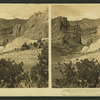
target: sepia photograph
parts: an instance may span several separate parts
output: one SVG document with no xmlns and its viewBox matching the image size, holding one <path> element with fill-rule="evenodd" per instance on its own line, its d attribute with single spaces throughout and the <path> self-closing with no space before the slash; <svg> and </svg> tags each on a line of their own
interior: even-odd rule
<svg viewBox="0 0 100 100">
<path fill-rule="evenodd" d="M 48 5 L 34 4 L 0 4 L 0 88 L 47 88 L 48 86 Z"/>
<path fill-rule="evenodd" d="M 42 96 L 82 96 L 100 96 L 100 9 L 100 4 L 67 4 L 69 3 L 63 4 L 49 4 L 43 3 L 45 4 L 39 3 L 38 4 L 32 3 L 14 3 L 10 4 L 5 3 L 0 4 L 0 96 L 37 96 L 35 97 Z"/>
<path fill-rule="evenodd" d="M 68 4 L 66 5 L 52 5 L 51 8 L 51 26 L 52 46 L 52 87 L 55 88 L 100 88 L 100 10 L 100 6 L 99 4 L 95 5 L 89 4 Z"/>
</svg>

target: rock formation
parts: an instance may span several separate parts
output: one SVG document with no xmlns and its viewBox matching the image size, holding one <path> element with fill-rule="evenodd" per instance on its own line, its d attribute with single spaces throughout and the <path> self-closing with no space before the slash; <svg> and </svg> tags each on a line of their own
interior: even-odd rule
<svg viewBox="0 0 100 100">
<path fill-rule="evenodd" d="M 9 20 L 5 20 L 1 21 L 0 19 L 0 22 L 3 22 L 1 23 L 0 24 L 1 24 L 5 27 L 2 29 L 0 28 L 1 29 L 0 32 L 0 43 L 1 47 L 2 45 L 4 46 L 8 43 L 10 43 L 15 39 L 19 37 L 31 39 L 36 40 L 44 38 L 47 38 L 48 36 L 48 9 L 47 9 L 43 12 L 37 12 L 33 14 L 33 15 L 28 18 L 30 19 L 25 20 L 15 19 L 8 21 Z M 7 22 L 9 23 L 6 23 Z M 9 27 L 6 27 L 7 26 Z"/>
<path fill-rule="evenodd" d="M 0 46 L 5 46 L 5 49 L 2 51 L 4 52 L 12 50 L 16 48 L 20 48 L 22 45 L 23 44 L 26 42 L 26 43 L 30 43 L 36 41 L 40 39 L 47 38 L 48 36 L 48 9 L 47 9 L 43 12 L 37 12 L 35 13 L 26 20 L 21 20 L 19 23 L 19 19 L 15 19 L 10 21 L 11 23 L 6 23 L 7 24 L 8 24 L 9 27 L 5 28 L 4 26 L 4 29 L 0 30 Z M 5 21 L 4 19 L 3 24 L 4 25 L 6 24 L 4 23 Z M 16 25 L 15 23 L 16 21 Z M 12 24 L 12 28 L 11 26 Z M 2 49 L 1 47 L 0 49 Z"/>
<path fill-rule="evenodd" d="M 38 12 L 34 14 L 29 18 L 25 24 L 21 25 L 16 25 L 13 29 L 13 35 L 14 37 L 18 37 L 21 36 L 26 37 L 30 39 L 35 39 L 36 40 L 44 38 L 47 38 L 48 36 L 48 9 L 47 9 L 43 12 Z"/>
<path fill-rule="evenodd" d="M 70 25 L 66 17 L 58 17 L 53 19 L 52 20 L 52 43 L 54 44 L 58 43 L 56 44 L 64 44 L 65 43 L 70 45 L 71 44 L 72 45 L 76 43 L 81 44 L 81 38 L 79 34 L 77 33 L 81 31 L 78 30 L 80 29 L 79 26 L 75 26 L 74 28 L 74 26 L 70 26 Z"/>
<path fill-rule="evenodd" d="M 66 17 L 59 17 L 52 19 L 52 42 L 55 43 L 62 44 L 63 43 L 63 39 L 64 35 L 66 32 L 68 28 L 69 24 Z"/>
</svg>

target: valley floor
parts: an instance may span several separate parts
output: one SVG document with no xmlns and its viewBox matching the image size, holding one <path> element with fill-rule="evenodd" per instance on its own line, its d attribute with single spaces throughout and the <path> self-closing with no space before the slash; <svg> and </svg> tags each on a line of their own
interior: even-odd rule
<svg viewBox="0 0 100 100">
<path fill-rule="evenodd" d="M 20 51 L 16 52 L 18 51 L 6 53 L 2 54 L 0 54 L 0 59 L 4 59 L 13 61 L 13 59 L 16 63 L 20 64 L 19 63 L 23 62 L 24 65 L 23 66 L 24 71 L 29 71 L 31 67 L 35 66 L 38 62 L 38 56 L 40 52 L 41 54 L 41 50 L 40 49 L 37 49 L 33 50 L 28 50 Z"/>
<path fill-rule="evenodd" d="M 87 59 L 91 60 L 94 59 L 98 60 L 99 64 L 100 62 L 100 50 L 95 51 L 93 52 L 85 53 L 81 53 L 79 52 L 70 54 L 66 52 L 63 56 L 62 53 L 63 52 L 58 52 L 57 50 L 53 49 L 52 54 L 52 80 L 56 79 L 57 78 L 62 78 L 62 76 L 58 69 L 56 68 L 59 66 L 65 66 L 64 62 L 65 63 L 69 61 L 72 61 L 73 64 L 76 63 L 76 60 L 80 61 L 81 60 Z"/>
</svg>

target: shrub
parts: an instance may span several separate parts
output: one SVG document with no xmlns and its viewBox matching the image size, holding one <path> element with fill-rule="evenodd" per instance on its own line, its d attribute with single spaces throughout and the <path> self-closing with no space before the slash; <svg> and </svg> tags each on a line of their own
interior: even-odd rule
<svg viewBox="0 0 100 100">
<path fill-rule="evenodd" d="M 83 81 L 81 83 L 82 88 L 83 87 L 93 87 L 94 88 L 95 86 L 96 88 L 99 83 L 100 71 L 100 63 L 99 65 L 98 61 L 94 61 L 94 60 L 89 61 L 88 59 L 83 59 L 85 60 L 81 60 L 81 61 L 76 63 L 77 69 L 78 69 L 77 74 L 78 81 L 79 80 Z"/>
<path fill-rule="evenodd" d="M 29 44 L 28 46 L 26 42 L 22 45 L 21 50 L 29 50 L 30 48 Z"/>
<path fill-rule="evenodd" d="M 39 62 L 36 66 L 32 67 L 30 71 L 31 80 L 38 85 L 36 86 L 39 87 L 47 87 L 48 85 L 48 46 L 46 43 L 45 46 L 44 45 L 42 52 L 41 50 L 41 54 L 39 54 L 38 58 Z"/>
<path fill-rule="evenodd" d="M 41 42 L 41 39 L 40 39 L 36 42 L 39 43 Z"/>
<path fill-rule="evenodd" d="M 39 48 L 43 48 L 44 47 L 44 43 L 41 41 L 39 45 Z"/>
<path fill-rule="evenodd" d="M 33 44 L 34 47 L 37 47 L 38 45 L 35 41 Z"/>
<path fill-rule="evenodd" d="M 14 62 L 8 61 L 4 60 L 6 59 L 1 59 L 0 62 L 0 87 L 7 87 L 11 88 L 18 87 L 19 83 L 23 80 L 25 79 L 22 78 L 23 74 L 24 71 L 22 67 L 23 65 L 23 63 L 17 64 L 13 61 Z"/>
<path fill-rule="evenodd" d="M 86 59 L 76 62 L 75 67 L 70 61 L 70 63 L 65 65 L 65 67 L 63 69 L 65 70 L 60 69 L 63 67 L 60 67 L 62 66 L 58 67 L 58 69 L 62 75 L 62 79 L 57 78 L 55 79 L 53 85 L 54 83 L 54 87 L 68 87 L 66 88 L 72 87 L 76 87 L 80 88 L 78 87 L 82 88 L 85 87 L 89 88 L 93 87 L 92 88 L 100 87 L 99 84 L 100 84 L 99 80 L 100 74 L 100 65 L 97 60 L 95 61 L 94 59 L 90 61 L 91 60 Z M 58 82 L 63 82 L 62 84 Z"/>
</svg>

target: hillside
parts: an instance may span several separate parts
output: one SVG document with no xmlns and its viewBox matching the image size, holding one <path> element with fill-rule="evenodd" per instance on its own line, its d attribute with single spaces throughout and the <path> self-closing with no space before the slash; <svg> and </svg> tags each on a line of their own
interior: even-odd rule
<svg viewBox="0 0 100 100">
<path fill-rule="evenodd" d="M 11 42 L 6 45 L 4 50 L 3 51 L 3 52 L 12 51 L 10 50 L 15 50 L 16 47 L 16 49 L 21 48 L 21 46 L 25 43 L 29 44 L 32 43 L 36 42 L 36 40 L 33 40 L 26 38 L 19 37 L 15 39 Z"/>
<path fill-rule="evenodd" d="M 53 78 L 53 82 L 56 79 L 62 78 L 62 74 L 59 71 L 58 67 L 63 67 L 71 61 L 72 61 L 72 64 L 74 64 L 78 61 L 86 59 L 90 59 L 88 60 L 94 59 L 98 60 L 100 63 L 100 55 L 99 57 L 100 49 L 100 19 L 89 19 L 85 18 L 81 20 L 73 21 L 67 21 L 69 20 L 65 17 L 58 17 L 53 19 L 52 20 L 52 60 Z"/>
<path fill-rule="evenodd" d="M 73 21 L 69 21 L 69 24 L 72 26 L 79 25 L 82 31 L 83 30 L 90 29 L 91 28 L 98 27 L 100 24 L 100 18 L 96 19 L 83 18 L 82 20 Z"/>
<path fill-rule="evenodd" d="M 56 44 L 65 44 L 74 46 L 77 45 L 84 45 L 82 46 L 86 45 L 86 46 L 91 44 L 91 42 L 94 42 L 99 39 L 97 33 L 98 35 L 97 31 L 100 24 L 100 18 L 98 19 L 93 19 L 83 18 L 82 20 L 72 21 L 67 21 L 69 20 L 65 17 L 58 17 L 53 19 L 52 20 L 52 41 L 53 45 Z"/>
<path fill-rule="evenodd" d="M 7 23 L 6 20 L 3 20 L 2 22 L 4 26 L 2 30 L 0 32 L 0 45 L 1 45 L 5 46 L 7 43 L 12 42 L 12 40 L 16 39 L 18 37 L 22 36 L 23 38 L 26 37 L 30 39 L 39 40 L 37 39 L 47 38 L 48 36 L 48 9 L 47 9 L 43 12 L 37 12 L 33 14 L 33 15 L 29 17 L 30 18 L 24 21 L 21 21 L 18 19 L 11 20 L 11 22 Z M 7 24 L 6 26 L 4 25 Z M 10 27 L 5 27 L 8 26 Z M 14 23 L 15 21 L 15 25 Z M 12 24 L 12 28 L 11 26 Z"/>
<path fill-rule="evenodd" d="M 5 19 L 0 20 L 1 23 L 3 27 L 1 27 L 0 34 L 0 59 L 4 58 L 5 59 L 9 60 L 10 58 L 11 62 L 13 60 L 17 63 L 23 62 L 24 63 L 24 67 L 23 65 L 25 71 L 29 71 L 31 67 L 35 66 L 38 62 L 38 55 L 40 54 L 43 47 L 43 44 L 44 43 L 48 43 L 48 9 L 47 9 L 43 12 L 37 12 L 35 13 L 26 20 L 12 19 L 14 20 L 3 20 Z M 27 46 L 31 46 L 30 47 L 29 49 L 22 49 L 23 44 L 25 44 L 25 42 Z M 38 46 L 41 44 L 42 47 L 36 47 L 38 43 Z M 37 43 L 37 41 L 40 41 L 40 42 Z M 43 41 L 44 42 L 42 43 L 41 41 Z M 35 42 L 35 47 L 34 45 Z"/>
<path fill-rule="evenodd" d="M 22 19 L 14 18 L 16 19 L 0 19 L 0 30 L 1 32 L 3 28 L 4 29 L 12 28 L 17 24 L 22 24 L 26 22 L 26 20 Z"/>
<path fill-rule="evenodd" d="M 34 66 L 38 63 L 38 54 L 42 53 L 41 52 L 41 49 L 36 50 L 38 49 L 34 50 L 28 50 L 16 52 L 12 52 L 4 54 L 2 54 L 0 55 L 0 59 L 4 59 L 13 61 L 13 60 L 18 64 L 22 62 L 24 63 L 23 68 L 25 71 L 30 71 L 30 68 Z"/>
<path fill-rule="evenodd" d="M 13 32 L 13 28 L 14 28 L 16 24 L 20 24 L 21 25 L 25 23 L 26 21 L 27 20 L 19 19 L 15 18 L 17 19 L 6 20 L 8 19 L 0 19 L 0 45 L 6 45 L 7 42 L 9 41 L 9 42 L 14 39 L 13 34 L 12 36 Z"/>
<path fill-rule="evenodd" d="M 47 9 L 43 12 L 37 12 L 35 13 L 30 17 L 29 18 L 26 22 L 25 24 L 21 25 L 16 25 L 13 29 L 13 36 L 16 37 L 23 36 L 21 37 L 26 37 L 30 39 L 39 40 L 37 39 L 47 38 L 48 36 L 48 9 Z"/>
</svg>

